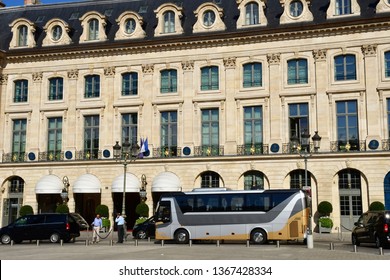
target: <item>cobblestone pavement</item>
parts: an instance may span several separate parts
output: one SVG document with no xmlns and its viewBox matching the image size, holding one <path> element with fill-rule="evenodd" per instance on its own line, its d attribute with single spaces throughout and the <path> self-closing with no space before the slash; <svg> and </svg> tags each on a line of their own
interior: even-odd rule
<svg viewBox="0 0 390 280">
<path fill-rule="evenodd" d="M 194 242 L 190 245 L 179 245 L 172 242 L 163 243 L 153 240 L 134 240 L 130 235 L 124 244 L 116 244 L 116 232 L 113 236 L 101 233 L 102 238 L 99 243 L 91 244 L 91 233 L 84 232 L 75 242 L 52 244 L 47 241 L 34 242 L 23 242 L 22 244 L 0 245 L 0 260 L 126 260 L 205 260 L 209 259 L 218 260 L 232 260 L 236 259 L 243 260 L 356 260 L 390 260 L 390 249 L 386 248 L 381 250 L 369 244 L 357 247 L 352 246 L 350 240 L 350 234 L 314 234 L 314 248 L 308 249 L 303 243 L 289 242 L 275 242 L 264 245 L 249 245 L 245 242 L 201 242 Z"/>
</svg>

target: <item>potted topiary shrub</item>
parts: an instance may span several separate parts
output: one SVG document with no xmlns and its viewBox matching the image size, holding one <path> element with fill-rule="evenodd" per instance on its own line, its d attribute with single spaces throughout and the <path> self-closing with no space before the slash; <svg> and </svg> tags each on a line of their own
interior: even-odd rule
<svg viewBox="0 0 390 280">
<path fill-rule="evenodd" d="M 65 214 L 69 213 L 69 209 L 67 205 L 65 204 L 59 204 L 56 208 L 55 212 L 57 213 L 61 213 Z"/>
<path fill-rule="evenodd" d="M 23 216 L 30 214 L 34 214 L 32 206 L 28 205 L 24 205 L 20 208 L 19 213 L 20 214 L 18 215 Z"/>
<path fill-rule="evenodd" d="M 369 206 L 369 210 L 372 211 L 380 211 L 385 210 L 385 207 L 383 203 L 378 201 L 374 201 L 376 202 L 372 202 Z"/>
<path fill-rule="evenodd" d="M 319 232 L 322 233 L 330 233 L 333 227 L 333 222 L 331 218 L 330 219 L 330 215 L 333 211 L 333 209 L 332 204 L 328 201 L 323 201 L 318 205 L 319 219 L 318 221 L 319 225 Z"/>
<path fill-rule="evenodd" d="M 149 213 L 149 209 L 148 205 L 144 202 L 142 202 L 138 204 L 135 211 L 139 216 L 140 217 L 136 220 L 135 224 L 138 224 L 143 222 L 147 220 Z"/>
</svg>

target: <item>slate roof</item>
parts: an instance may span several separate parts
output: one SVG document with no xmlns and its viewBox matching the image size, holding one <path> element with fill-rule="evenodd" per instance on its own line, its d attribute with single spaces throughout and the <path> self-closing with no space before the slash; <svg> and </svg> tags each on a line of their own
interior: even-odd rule
<svg viewBox="0 0 390 280">
<path fill-rule="evenodd" d="M 226 26 L 226 31 L 207 32 L 207 36 L 216 36 L 221 33 L 228 34 L 237 34 L 247 31 L 254 33 L 274 30 L 276 32 L 280 29 L 297 29 L 326 24 L 347 24 L 352 21 L 389 17 L 388 13 L 379 15 L 375 14 L 375 7 L 379 0 L 357 0 L 361 8 L 361 15 L 337 19 L 325 19 L 330 0 L 311 0 L 310 8 L 314 18 L 313 22 L 305 22 L 279 25 L 279 19 L 284 11 L 279 0 L 268 0 L 265 12 L 269 25 L 248 29 L 237 29 L 236 24 L 239 14 L 238 6 L 235 0 L 172 0 L 87 0 L 78 2 L 51 4 L 45 4 L 0 8 L 0 50 L 15 52 L 19 50 L 9 50 L 9 46 L 12 36 L 10 25 L 15 19 L 25 18 L 35 23 L 36 27 L 35 37 L 37 45 L 34 49 L 39 50 L 42 46 L 42 42 L 45 36 L 43 28 L 48 21 L 54 18 L 62 19 L 70 25 L 71 29 L 70 34 L 73 44 L 68 47 L 73 48 L 78 45 L 79 38 L 82 32 L 82 27 L 79 18 L 88 12 L 95 11 L 107 16 L 106 34 L 108 38 L 107 42 L 97 43 L 102 45 L 115 43 L 114 37 L 119 27 L 116 20 L 123 12 L 128 11 L 136 12 L 143 17 L 146 36 L 142 41 L 152 43 L 153 41 L 170 40 L 201 37 L 203 34 L 193 34 L 192 29 L 196 21 L 194 12 L 202 3 L 213 2 L 223 9 L 224 13 L 223 20 Z M 182 26 L 185 34 L 159 37 L 154 37 L 154 31 L 157 25 L 157 19 L 154 10 L 165 3 L 173 3 L 183 8 Z M 136 39 L 129 39 L 128 44 L 138 41 Z M 72 15 L 77 15 L 74 19 L 70 19 Z M 60 46 L 65 48 L 68 46 Z"/>
</svg>

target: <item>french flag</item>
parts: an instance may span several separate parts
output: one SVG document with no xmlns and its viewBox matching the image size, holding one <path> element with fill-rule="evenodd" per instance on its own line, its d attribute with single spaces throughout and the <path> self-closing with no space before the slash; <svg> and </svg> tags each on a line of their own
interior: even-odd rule
<svg viewBox="0 0 390 280">
<path fill-rule="evenodd" d="M 149 154 L 148 141 L 147 137 L 146 139 L 142 138 L 141 137 L 141 142 L 140 155 L 141 157 L 146 156 L 150 155 Z"/>
</svg>

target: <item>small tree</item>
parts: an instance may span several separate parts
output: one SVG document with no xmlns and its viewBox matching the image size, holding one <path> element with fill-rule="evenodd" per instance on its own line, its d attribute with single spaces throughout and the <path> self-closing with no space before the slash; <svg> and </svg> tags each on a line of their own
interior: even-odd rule
<svg viewBox="0 0 390 280">
<path fill-rule="evenodd" d="M 65 213 L 65 214 L 69 213 L 69 209 L 67 205 L 65 204 L 62 204 L 58 205 L 55 211 L 57 213 Z"/>
<path fill-rule="evenodd" d="M 369 210 L 374 211 L 378 211 L 385 210 L 385 207 L 383 203 L 378 201 L 374 201 L 376 202 L 372 202 L 369 206 Z"/>
<path fill-rule="evenodd" d="M 107 205 L 106 205 L 100 204 L 102 205 L 98 205 L 95 210 L 95 214 L 99 214 L 102 217 L 109 217 L 109 209 Z"/>
<path fill-rule="evenodd" d="M 142 202 L 138 204 L 135 211 L 136 211 L 137 214 L 141 217 L 148 217 L 149 213 L 149 209 L 148 205 L 144 202 Z"/>
<path fill-rule="evenodd" d="M 34 214 L 32 206 L 28 205 L 23 205 L 20 209 L 19 214 L 20 216 L 24 216 L 30 214 Z"/>
<path fill-rule="evenodd" d="M 322 216 L 329 216 L 331 212 L 332 214 L 333 209 L 332 204 L 328 201 L 322 201 L 318 206 L 318 211 L 321 217 Z"/>
</svg>

